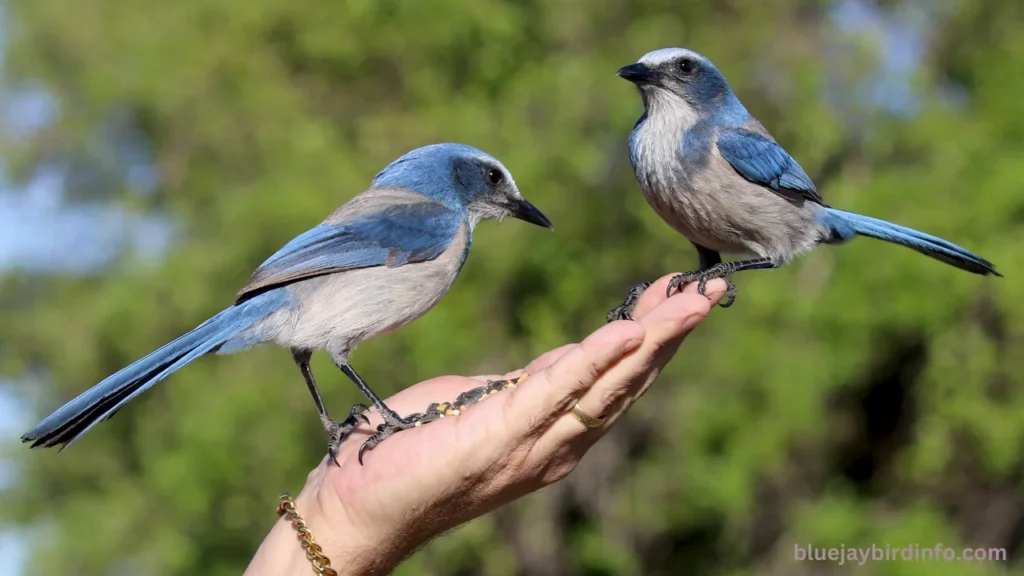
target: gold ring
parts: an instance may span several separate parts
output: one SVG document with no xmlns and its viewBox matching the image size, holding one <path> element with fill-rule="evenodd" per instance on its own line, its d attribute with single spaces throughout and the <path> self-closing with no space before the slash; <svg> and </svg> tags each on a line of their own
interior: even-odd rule
<svg viewBox="0 0 1024 576">
<path fill-rule="evenodd" d="M 604 423 L 604 419 L 592 416 L 586 412 L 576 403 L 571 410 L 571 414 L 587 428 L 595 428 L 599 427 Z"/>
</svg>

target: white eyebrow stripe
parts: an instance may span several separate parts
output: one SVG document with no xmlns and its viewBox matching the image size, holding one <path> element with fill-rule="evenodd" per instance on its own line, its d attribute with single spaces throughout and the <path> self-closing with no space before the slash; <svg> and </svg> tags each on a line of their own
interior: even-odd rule
<svg viewBox="0 0 1024 576">
<path fill-rule="evenodd" d="M 656 66 L 676 59 L 684 55 L 691 54 L 690 51 L 679 48 L 665 48 L 650 52 L 644 55 L 638 62 L 639 63 L 651 66 Z"/>
</svg>

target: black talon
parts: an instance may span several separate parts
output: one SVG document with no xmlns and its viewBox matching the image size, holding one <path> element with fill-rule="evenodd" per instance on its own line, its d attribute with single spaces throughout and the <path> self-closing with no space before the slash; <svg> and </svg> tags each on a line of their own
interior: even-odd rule
<svg viewBox="0 0 1024 576">
<path fill-rule="evenodd" d="M 731 306 L 734 302 L 736 298 L 738 291 L 737 287 L 730 279 L 726 277 L 724 279 L 727 284 L 726 299 L 722 301 L 720 301 L 719 306 L 723 308 L 727 308 Z"/>
<path fill-rule="evenodd" d="M 376 446 L 379 441 L 375 441 L 371 446 L 371 440 L 374 440 L 377 434 L 375 434 L 367 439 L 360 447 L 358 453 L 358 461 L 361 466 L 364 465 L 363 460 L 364 454 L 367 449 L 371 449 Z M 378 435 L 381 429 L 381 428 L 384 425 L 378 426 Z"/>
<path fill-rule="evenodd" d="M 358 454 L 358 461 L 362 466 L 364 453 L 380 444 L 383 440 L 397 432 L 411 428 L 415 426 L 418 420 L 415 414 L 411 417 L 403 418 L 391 410 L 386 408 L 380 412 L 385 422 L 377 426 L 377 432 L 369 437 L 360 447 Z"/>
<path fill-rule="evenodd" d="M 680 274 L 672 278 L 669 283 L 666 290 L 666 297 L 671 297 L 674 289 L 675 290 L 681 293 L 682 289 L 682 285 L 686 282 L 686 274 Z"/>
<path fill-rule="evenodd" d="M 343 441 L 350 436 L 352 432 L 359 424 L 360 420 L 367 421 L 365 414 L 367 407 L 362 404 L 356 404 L 351 408 L 349 417 L 340 423 L 329 420 L 325 421 L 325 428 L 329 436 L 328 449 L 328 466 L 332 463 L 340 467 L 340 464 L 337 459 L 339 448 Z"/>
<path fill-rule="evenodd" d="M 650 282 L 644 282 L 632 286 L 621 304 L 607 313 L 606 318 L 606 324 L 618 320 L 632 320 L 632 314 L 641 296 L 652 283 Z"/>
<path fill-rule="evenodd" d="M 719 263 L 704 270 L 683 273 L 673 277 L 670 281 L 666 293 L 667 297 L 671 297 L 674 291 L 681 294 L 684 285 L 688 283 L 696 281 L 698 283 L 697 290 L 700 295 L 707 297 L 706 290 L 708 281 L 715 278 L 722 278 L 727 284 L 727 294 L 730 298 L 726 301 L 718 304 L 726 308 L 732 305 L 738 291 L 734 283 L 726 276 L 730 272 L 728 264 Z"/>
<path fill-rule="evenodd" d="M 421 419 L 415 417 L 423 415 L 413 415 L 413 417 L 401 418 L 396 416 L 393 422 L 386 422 L 377 426 L 377 432 L 369 437 L 360 447 L 358 454 L 358 461 L 362 466 L 364 454 L 367 450 L 371 450 L 377 446 L 387 438 L 398 432 L 412 428 L 416 426 L 417 422 L 421 422 Z"/>
<path fill-rule="evenodd" d="M 371 423 L 365 413 L 369 410 L 369 406 L 362 403 L 358 403 L 353 405 L 350 411 L 350 417 L 352 417 L 360 419 L 367 424 Z"/>
</svg>

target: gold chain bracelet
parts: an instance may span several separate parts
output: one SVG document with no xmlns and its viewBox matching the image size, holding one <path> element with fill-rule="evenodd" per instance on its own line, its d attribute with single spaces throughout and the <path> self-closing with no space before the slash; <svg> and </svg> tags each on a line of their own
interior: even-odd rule
<svg viewBox="0 0 1024 576">
<path fill-rule="evenodd" d="M 279 495 L 279 505 L 276 513 L 289 521 L 294 529 L 298 532 L 301 545 L 305 551 L 307 558 L 310 562 L 315 573 L 320 575 L 337 576 L 337 571 L 330 567 L 331 562 L 323 553 L 321 546 L 315 542 L 313 534 L 307 527 L 305 522 L 297 512 L 293 500 L 288 492 L 284 492 Z"/>
</svg>

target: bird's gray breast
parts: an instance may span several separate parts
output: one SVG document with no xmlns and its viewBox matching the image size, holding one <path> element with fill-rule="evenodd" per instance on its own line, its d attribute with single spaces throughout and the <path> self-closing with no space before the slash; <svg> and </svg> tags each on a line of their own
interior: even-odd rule
<svg viewBox="0 0 1024 576">
<path fill-rule="evenodd" d="M 716 143 L 717 135 L 712 127 L 697 125 L 673 135 L 670 125 L 654 123 L 648 119 L 634 136 L 634 168 L 644 196 L 657 214 L 673 228 L 693 242 L 718 252 L 766 257 L 783 260 L 814 246 L 821 234 L 814 220 L 815 207 L 797 203 L 742 177 L 719 152 Z"/>
<path fill-rule="evenodd" d="M 652 116 L 637 128 L 634 137 L 634 168 L 638 182 L 646 199 L 656 213 L 675 230 L 690 240 L 713 250 L 735 253 L 746 252 L 745 246 L 735 238 L 724 216 L 730 210 L 722 195 L 727 185 L 728 174 L 720 173 L 720 168 L 712 157 L 714 148 L 711 134 L 703 132 L 701 128 L 686 130 Z"/>
<path fill-rule="evenodd" d="M 274 341 L 282 346 L 307 349 L 328 349 L 345 354 L 360 342 L 394 330 L 415 320 L 431 309 L 449 289 L 461 270 L 470 241 L 468 223 L 462 222 L 455 237 L 445 251 L 433 260 L 394 267 L 379 266 L 352 270 L 311 279 L 287 287 L 294 292 L 298 303 L 293 309 L 279 313 L 277 318 L 269 319 L 279 325 Z"/>
</svg>

